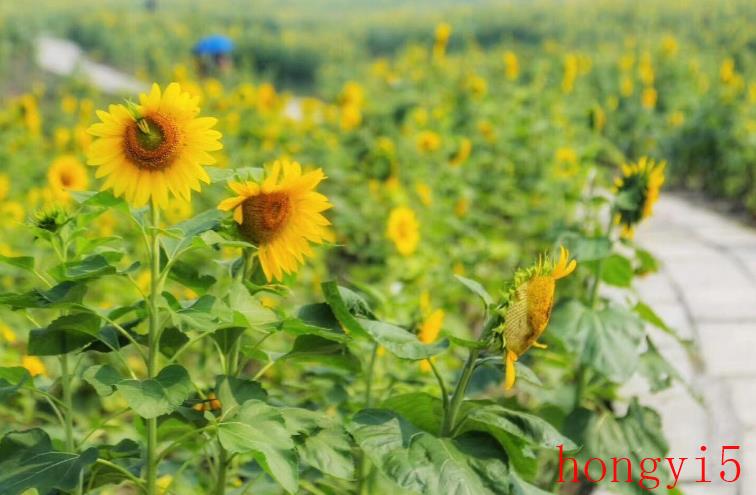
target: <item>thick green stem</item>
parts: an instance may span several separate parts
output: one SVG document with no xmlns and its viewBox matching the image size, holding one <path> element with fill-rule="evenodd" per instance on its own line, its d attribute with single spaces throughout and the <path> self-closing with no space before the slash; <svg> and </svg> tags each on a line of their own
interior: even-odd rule
<svg viewBox="0 0 756 495">
<path fill-rule="evenodd" d="M 72 378 L 69 367 L 69 354 L 64 354 L 60 356 L 61 374 L 61 381 L 64 410 L 64 423 L 66 451 L 72 453 L 76 453 L 76 448 L 74 436 L 74 425 L 73 420 L 74 414 L 72 394 Z M 79 495 L 82 493 L 81 478 L 73 493 Z"/>
<path fill-rule="evenodd" d="M 371 406 L 372 398 L 372 384 L 375 364 L 377 356 L 378 348 L 378 344 L 374 343 L 369 365 L 367 372 L 365 396 L 364 400 L 365 408 L 369 408 Z"/>
<path fill-rule="evenodd" d="M 151 206 L 152 220 L 152 227 L 150 235 L 150 259 L 151 283 L 148 303 L 149 307 L 148 358 L 147 366 L 148 376 L 152 378 L 157 375 L 159 344 L 159 323 L 158 306 L 160 270 L 160 251 L 158 230 L 159 224 L 159 209 L 153 202 Z M 157 429 L 157 418 L 147 419 L 147 448 L 146 471 L 146 487 L 148 495 L 157 495 L 157 474 L 158 470 L 157 449 L 158 440 Z"/>
<path fill-rule="evenodd" d="M 459 410 L 464 399 L 465 394 L 475 368 L 475 363 L 479 355 L 480 350 L 474 349 L 470 351 L 461 376 L 456 386 L 450 402 L 449 408 L 445 417 L 442 432 L 442 436 L 449 436 L 456 426 L 456 421 Z"/>
<path fill-rule="evenodd" d="M 218 443 L 219 449 L 219 453 L 217 475 L 217 479 L 216 486 L 215 495 L 225 495 L 226 483 L 226 476 L 228 465 L 228 454 L 225 448 L 221 447 L 220 442 Z"/>
</svg>

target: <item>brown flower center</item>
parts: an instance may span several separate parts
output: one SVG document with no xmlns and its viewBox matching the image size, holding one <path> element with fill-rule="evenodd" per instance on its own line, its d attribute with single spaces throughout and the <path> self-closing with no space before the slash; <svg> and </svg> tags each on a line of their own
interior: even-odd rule
<svg viewBox="0 0 756 495">
<path fill-rule="evenodd" d="M 173 121 L 159 114 L 151 114 L 129 124 L 126 130 L 124 142 L 124 151 L 127 158 L 139 168 L 152 171 L 161 170 L 171 165 L 175 159 L 181 142 L 181 134 Z"/>
<path fill-rule="evenodd" d="M 284 228 L 291 214 L 291 203 L 288 194 L 284 192 L 275 192 L 273 193 L 263 193 L 246 199 L 242 204 L 243 219 L 240 228 L 243 235 L 250 241 L 258 245 L 272 241 Z"/>
</svg>

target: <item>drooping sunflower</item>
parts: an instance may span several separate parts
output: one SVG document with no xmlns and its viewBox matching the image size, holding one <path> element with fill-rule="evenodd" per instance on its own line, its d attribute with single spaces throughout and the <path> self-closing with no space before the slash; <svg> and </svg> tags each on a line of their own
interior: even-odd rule
<svg viewBox="0 0 756 495">
<path fill-rule="evenodd" d="M 534 266 L 516 273 L 501 313 L 504 318 L 503 332 L 506 342 L 505 362 L 506 372 L 505 389 L 510 390 L 514 384 L 516 377 L 514 364 L 531 346 L 544 347 L 538 340 L 545 330 L 549 322 L 554 301 L 556 281 L 569 275 L 576 267 L 576 260 L 570 260 L 569 252 L 562 245 L 559 258 L 556 262 L 548 257 L 541 258 Z"/>
<path fill-rule="evenodd" d="M 390 213 L 388 221 L 386 234 L 389 239 L 394 243 L 397 250 L 402 256 L 409 256 L 414 253 L 420 240 L 419 225 L 415 214 L 413 210 L 407 207 L 398 207 L 393 209 Z"/>
<path fill-rule="evenodd" d="M 267 169 L 265 178 L 259 183 L 252 181 L 230 182 L 229 186 L 236 195 L 221 202 L 217 207 L 223 211 L 234 211 L 233 218 L 237 222 L 241 236 L 258 247 L 258 256 L 264 273 L 268 281 L 283 280 L 284 274 L 294 274 L 304 262 L 305 257 L 310 257 L 314 255 L 309 243 L 333 242 L 334 236 L 329 227 L 330 223 L 322 213 L 332 207 L 327 197 L 315 190 L 318 185 L 325 177 L 322 168 L 303 173 L 300 163 L 286 160 L 277 160 Z"/>
<path fill-rule="evenodd" d="M 62 199 L 68 199 L 68 191 L 81 191 L 86 190 L 89 185 L 89 179 L 86 168 L 82 164 L 74 155 L 64 155 L 53 161 L 48 171 L 48 182 L 54 194 Z"/>
<path fill-rule="evenodd" d="M 200 191 L 200 181 L 210 183 L 209 177 L 203 167 L 216 161 L 208 152 L 221 149 L 221 133 L 211 128 L 217 123 L 217 119 L 209 117 L 199 117 L 198 98 L 182 90 L 178 83 L 170 83 L 163 92 L 155 83 L 148 94 L 141 94 L 139 104 L 120 105 L 110 105 L 108 112 L 98 110 L 97 114 L 101 121 L 89 127 L 88 132 L 98 138 L 87 148 L 88 164 L 97 167 L 96 178 L 106 177 L 102 189 L 112 189 L 114 194 L 119 197 L 123 195 L 132 206 L 139 207 L 151 201 L 163 208 L 167 206 L 170 194 L 189 202 L 192 190 Z"/>
<path fill-rule="evenodd" d="M 623 176 L 616 179 L 614 191 L 616 196 L 614 223 L 622 227 L 622 235 L 626 238 L 632 238 L 634 234 L 634 229 L 642 220 L 651 216 L 653 212 L 653 207 L 659 197 L 660 190 L 665 180 L 664 172 L 665 162 L 657 163 L 643 156 L 637 163 L 623 165 L 622 170 Z"/>
</svg>

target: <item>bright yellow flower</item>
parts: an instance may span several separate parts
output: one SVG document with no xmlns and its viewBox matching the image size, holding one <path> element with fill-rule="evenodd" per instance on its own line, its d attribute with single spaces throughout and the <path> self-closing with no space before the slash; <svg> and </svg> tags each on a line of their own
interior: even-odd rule
<svg viewBox="0 0 756 495">
<path fill-rule="evenodd" d="M 413 210 L 407 207 L 397 207 L 392 210 L 389 216 L 386 234 L 389 239 L 394 243 L 396 248 L 401 255 L 405 256 L 409 256 L 413 254 L 417 248 L 420 239 L 419 226 L 416 216 Z"/>
<path fill-rule="evenodd" d="M 25 211 L 21 203 L 14 201 L 5 201 L 0 203 L 0 226 L 14 226 L 19 224 L 24 221 Z"/>
<path fill-rule="evenodd" d="M 650 110 L 655 108 L 658 96 L 656 89 L 649 87 L 643 90 L 641 98 L 642 106 L 646 109 Z"/>
<path fill-rule="evenodd" d="M 217 208 L 223 211 L 234 211 L 234 218 L 243 237 L 258 247 L 258 258 L 268 281 L 283 280 L 285 274 L 294 274 L 307 257 L 315 256 L 309 244 L 335 240 L 329 227 L 330 223 L 322 213 L 332 207 L 327 197 L 314 190 L 325 177 L 322 168 L 303 173 L 299 163 L 280 159 L 267 168 L 265 179 L 260 183 L 250 181 L 240 182 L 231 182 L 229 186 L 237 196 L 222 201 Z"/>
<path fill-rule="evenodd" d="M 475 98 L 480 98 L 486 95 L 487 89 L 487 81 L 483 77 L 473 74 L 471 74 L 467 79 L 465 85 L 467 89 Z"/>
<path fill-rule="evenodd" d="M 681 127 L 685 120 L 685 116 L 680 110 L 672 112 L 669 116 L 668 119 L 669 124 L 673 127 Z"/>
<path fill-rule="evenodd" d="M 111 105 L 108 112 L 98 111 L 97 115 L 102 122 L 92 125 L 87 131 L 98 139 L 88 147 L 88 164 L 98 167 L 96 177 L 106 177 L 102 189 L 113 189 L 113 193 L 119 197 L 123 195 L 132 206 L 139 207 L 151 201 L 161 207 L 167 207 L 170 195 L 189 201 L 192 190 L 200 191 L 200 180 L 208 184 L 211 180 L 202 166 L 214 163 L 215 159 L 207 152 L 221 149 L 221 134 L 211 128 L 217 123 L 217 119 L 208 117 L 197 117 L 199 110 L 196 98 L 183 91 L 178 83 L 170 83 L 163 93 L 157 84 L 153 85 L 150 94 L 140 94 L 140 104 L 129 108 L 123 105 Z"/>
<path fill-rule="evenodd" d="M 520 69 L 519 61 L 517 56 L 514 52 L 510 51 L 506 51 L 503 56 L 505 67 L 505 74 L 507 78 L 512 81 L 516 80 L 519 77 Z"/>
<path fill-rule="evenodd" d="M 13 331 L 9 326 L 5 324 L 0 322 L 0 337 L 5 341 L 10 344 L 14 344 L 17 340 L 16 335 Z"/>
<path fill-rule="evenodd" d="M 431 152 L 435 151 L 439 149 L 441 145 L 441 137 L 436 132 L 430 131 L 422 131 L 417 138 L 417 146 L 419 151 L 426 152 Z"/>
<path fill-rule="evenodd" d="M 505 389 L 511 389 L 516 380 L 515 363 L 531 346 L 544 347 L 537 342 L 549 323 L 554 300 L 556 281 L 569 275 L 576 267 L 576 260 L 569 260 L 569 252 L 562 245 L 559 258 L 555 263 L 550 257 L 542 258 L 534 267 L 517 272 L 514 283 L 508 295 L 508 301 L 503 311 L 504 321 L 503 333 L 506 341 L 506 353 L 505 360 L 506 372 Z"/>
<path fill-rule="evenodd" d="M 733 59 L 728 56 L 722 63 L 720 69 L 720 78 L 723 83 L 728 83 L 734 78 L 735 74 L 735 63 Z"/>
<path fill-rule="evenodd" d="M 364 96 L 364 90 L 360 84 L 354 81 L 348 81 L 343 87 L 339 99 L 342 106 L 349 106 L 351 105 L 359 107 L 363 105 L 365 97 Z"/>
<path fill-rule="evenodd" d="M 82 191 L 87 189 L 89 185 L 89 179 L 86 168 L 74 155 L 64 155 L 54 160 L 49 169 L 47 174 L 48 184 L 57 197 L 67 199 L 69 191 Z"/>
<path fill-rule="evenodd" d="M 455 203 L 454 210 L 456 217 L 462 218 L 466 216 L 469 210 L 470 202 L 468 198 L 462 197 Z"/>
<path fill-rule="evenodd" d="M 418 337 L 420 341 L 427 344 L 432 343 L 436 340 L 442 328 L 445 317 L 445 312 L 441 309 L 436 309 L 428 314 L 424 319 L 420 327 Z"/>
<path fill-rule="evenodd" d="M 349 104 L 341 107 L 340 118 L 340 126 L 343 131 L 350 131 L 356 129 L 362 123 L 362 114 L 360 108 L 356 105 Z"/>
<path fill-rule="evenodd" d="M 664 174 L 665 162 L 657 163 L 643 156 L 637 163 L 622 165 L 622 177 L 615 180 L 614 194 L 623 195 L 623 201 L 616 206 L 615 223 L 622 227 L 622 235 L 627 238 L 632 238 L 635 226 L 644 219 L 652 215 L 654 205 L 658 199 L 665 178 Z"/>
<path fill-rule="evenodd" d="M 77 99 L 74 96 L 67 95 L 62 98 L 61 103 L 61 108 L 64 113 L 71 114 L 75 113 L 77 109 L 78 103 Z"/>
<path fill-rule="evenodd" d="M 466 162 L 470 155 L 472 151 L 472 141 L 466 137 L 461 139 L 458 150 L 449 162 L 453 166 L 459 166 Z"/>
<path fill-rule="evenodd" d="M 421 201 L 424 206 L 430 206 L 432 203 L 432 191 L 430 187 L 425 182 L 419 182 L 415 184 L 415 189 Z"/>
<path fill-rule="evenodd" d="M 10 188 L 10 181 L 9 177 L 5 174 L 0 174 L 0 201 L 4 200 L 7 196 Z"/>
<path fill-rule="evenodd" d="M 34 356 L 23 356 L 21 366 L 26 369 L 32 377 L 40 376 L 48 376 L 47 370 L 44 364 L 38 357 Z"/>
<path fill-rule="evenodd" d="M 669 57 L 674 57 L 677 53 L 679 48 L 678 43 L 675 37 L 671 35 L 665 35 L 662 40 L 662 50 L 665 55 Z"/>
<path fill-rule="evenodd" d="M 620 83 L 620 94 L 625 97 L 628 97 L 632 95 L 634 91 L 634 83 L 631 77 L 627 76 L 623 76 Z"/>
</svg>

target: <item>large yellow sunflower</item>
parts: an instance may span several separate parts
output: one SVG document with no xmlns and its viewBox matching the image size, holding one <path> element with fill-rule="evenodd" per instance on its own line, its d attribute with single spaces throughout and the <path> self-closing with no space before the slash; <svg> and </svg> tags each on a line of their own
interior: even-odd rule
<svg viewBox="0 0 756 495">
<path fill-rule="evenodd" d="M 220 141 L 221 133 L 212 129 L 218 120 L 210 117 L 199 117 L 198 98 L 182 90 L 178 83 L 170 83 L 163 93 L 156 83 L 148 94 L 141 94 L 139 104 L 121 105 L 110 105 L 108 112 L 97 111 L 100 122 L 91 126 L 87 131 L 98 138 L 88 148 L 88 164 L 98 167 L 96 177 L 106 177 L 102 189 L 112 189 L 116 196 L 124 195 L 128 202 L 137 208 L 151 201 L 161 207 L 167 207 L 170 194 L 186 201 L 190 200 L 191 190 L 200 191 L 200 180 L 209 184 L 209 178 L 202 165 L 214 164 L 215 160 L 208 152 L 222 149 Z"/>
<path fill-rule="evenodd" d="M 643 157 L 636 163 L 623 165 L 622 170 L 622 177 L 616 179 L 614 191 L 617 197 L 615 206 L 616 212 L 614 222 L 622 227 L 622 236 L 628 238 L 633 238 L 635 226 L 644 219 L 650 217 L 653 212 L 653 207 L 659 197 L 660 190 L 665 180 L 664 172 L 665 162 L 656 163 L 650 159 Z"/>
<path fill-rule="evenodd" d="M 414 253 L 420 240 L 419 225 L 415 214 L 413 210 L 407 207 L 396 207 L 390 213 L 386 233 L 388 238 L 393 241 L 400 254 L 404 256 L 409 256 Z"/>
<path fill-rule="evenodd" d="M 68 199 L 68 191 L 81 191 L 86 190 L 89 185 L 89 180 L 86 169 L 76 157 L 71 155 L 64 155 L 54 160 L 49 169 L 47 175 L 49 185 L 56 196 L 62 199 Z"/>
<path fill-rule="evenodd" d="M 333 242 L 334 238 L 329 227 L 330 223 L 322 213 L 332 207 L 327 197 L 314 190 L 325 177 L 321 168 L 303 174 L 300 163 L 283 160 L 275 161 L 267 170 L 264 180 L 260 183 L 250 181 L 240 182 L 231 182 L 229 186 L 237 196 L 222 201 L 217 207 L 223 211 L 234 211 L 234 218 L 243 237 L 258 247 L 258 255 L 264 274 L 269 281 L 282 280 L 285 274 L 295 273 L 306 258 L 314 255 L 309 243 Z"/>
<path fill-rule="evenodd" d="M 514 362 L 532 346 L 543 347 L 537 341 L 545 330 L 548 324 L 553 306 L 556 281 L 569 275 L 576 267 L 576 260 L 569 260 L 569 252 L 561 246 L 559 260 L 555 262 L 549 258 L 541 259 L 535 266 L 517 273 L 503 310 L 504 324 L 503 334 L 506 340 L 506 354 L 505 358 L 506 372 L 505 389 L 510 390 L 514 384 L 516 376 Z"/>
</svg>

